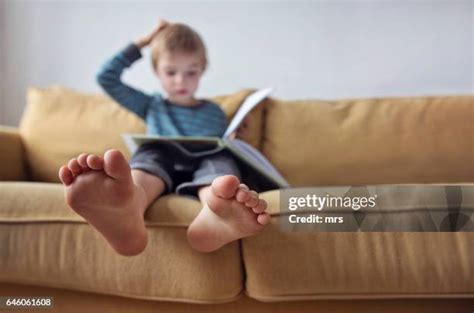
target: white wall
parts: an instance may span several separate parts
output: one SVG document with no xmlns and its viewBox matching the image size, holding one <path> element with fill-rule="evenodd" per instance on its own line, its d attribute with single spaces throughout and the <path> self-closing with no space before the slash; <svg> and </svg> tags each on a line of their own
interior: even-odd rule
<svg viewBox="0 0 474 313">
<path fill-rule="evenodd" d="M 0 125 L 8 123 L 5 117 L 5 104 L 6 104 L 4 100 L 5 96 L 4 89 L 6 78 L 4 74 L 5 54 L 4 40 L 5 20 L 5 6 L 4 1 L 0 0 Z"/>
<path fill-rule="evenodd" d="M 17 125 L 24 106 L 26 87 L 30 85 L 44 86 L 58 84 L 89 92 L 100 92 L 94 80 L 95 73 L 102 62 L 131 40 L 151 29 L 157 17 L 162 16 L 172 21 L 185 22 L 196 28 L 207 42 L 211 65 L 202 82 L 198 96 L 209 96 L 233 92 L 244 87 L 263 87 L 271 84 L 275 89 L 274 96 L 281 98 L 338 98 L 398 95 L 455 94 L 473 92 L 473 2 L 469 0 L 447 1 L 377 1 L 235 2 L 224 1 L 200 2 L 71 1 L 24 1 L 2 0 L 4 38 L 0 36 L 0 58 L 5 62 L 0 85 L 1 91 L 0 124 Z M 146 59 L 137 64 L 123 77 L 126 81 L 147 91 L 159 88 Z"/>
</svg>

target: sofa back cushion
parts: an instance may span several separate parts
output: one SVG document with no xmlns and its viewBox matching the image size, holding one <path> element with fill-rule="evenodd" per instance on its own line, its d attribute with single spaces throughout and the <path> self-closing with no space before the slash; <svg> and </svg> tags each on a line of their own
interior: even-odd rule
<svg viewBox="0 0 474 313">
<path fill-rule="evenodd" d="M 107 149 L 115 148 L 123 152 L 128 158 L 131 156 L 121 138 L 121 133 L 145 133 L 146 127 L 142 119 L 122 107 L 110 98 L 104 95 L 87 94 L 62 87 L 56 86 L 45 88 L 29 88 L 27 95 L 27 104 L 20 125 L 20 131 L 24 142 L 31 179 L 35 181 L 54 182 L 59 182 L 58 169 L 72 158 L 83 152 L 102 155 Z M 212 99 L 221 105 L 227 116 L 233 116 L 241 103 L 253 90 L 248 89 L 240 91 L 230 96 L 223 96 Z M 262 126 L 262 117 L 263 111 L 261 107 L 251 112 L 252 118 L 249 126 L 251 135 L 244 139 L 257 147 L 259 146 Z"/>
<path fill-rule="evenodd" d="M 287 101 L 270 99 L 265 108 L 265 128 L 262 140 L 262 151 L 287 179 L 294 186 L 325 185 L 346 185 L 392 183 L 474 182 L 474 176 L 474 96 L 435 96 L 433 97 L 410 97 L 325 101 Z"/>
<path fill-rule="evenodd" d="M 120 136 L 121 132 L 141 133 L 145 131 L 145 125 L 139 117 L 123 109 L 110 98 L 100 95 L 88 95 L 60 87 L 53 87 L 43 89 L 35 88 L 29 88 L 27 95 L 27 105 L 23 113 L 20 125 L 20 131 L 24 141 L 31 178 L 35 181 L 58 182 L 58 169 L 72 158 L 83 152 L 98 154 L 102 155 L 107 149 L 115 148 L 130 156 Z"/>
</svg>

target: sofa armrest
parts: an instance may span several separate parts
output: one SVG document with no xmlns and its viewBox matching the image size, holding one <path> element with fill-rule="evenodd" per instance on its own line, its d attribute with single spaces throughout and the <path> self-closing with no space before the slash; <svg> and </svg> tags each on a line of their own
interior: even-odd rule
<svg viewBox="0 0 474 313">
<path fill-rule="evenodd" d="M 21 136 L 17 128 L 4 126 L 0 125 L 0 181 L 22 181 L 27 180 L 28 175 L 27 174 L 25 152 Z"/>
</svg>

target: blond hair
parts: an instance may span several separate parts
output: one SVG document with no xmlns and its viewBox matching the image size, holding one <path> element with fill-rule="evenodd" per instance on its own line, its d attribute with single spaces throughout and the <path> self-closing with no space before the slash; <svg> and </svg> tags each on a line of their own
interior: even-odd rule
<svg viewBox="0 0 474 313">
<path fill-rule="evenodd" d="M 151 59 L 153 68 L 157 71 L 160 56 L 165 53 L 175 53 L 179 52 L 184 53 L 197 53 L 201 59 L 203 70 L 207 67 L 207 55 L 204 43 L 200 36 L 191 28 L 184 24 L 178 23 L 174 23 L 168 25 L 159 32 L 153 40 L 151 44 Z"/>
</svg>

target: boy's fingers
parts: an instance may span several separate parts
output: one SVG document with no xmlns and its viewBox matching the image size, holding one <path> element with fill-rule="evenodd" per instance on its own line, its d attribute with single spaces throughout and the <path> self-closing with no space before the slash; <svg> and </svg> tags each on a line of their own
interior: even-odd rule
<svg viewBox="0 0 474 313">
<path fill-rule="evenodd" d="M 160 19 L 158 24 L 157 31 L 158 31 L 162 29 L 168 25 L 169 24 L 166 20 Z"/>
</svg>

